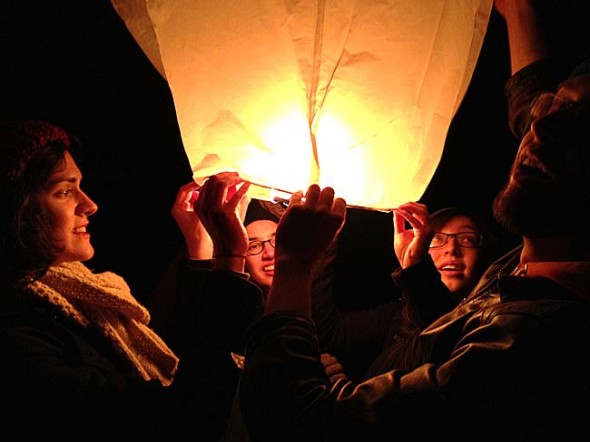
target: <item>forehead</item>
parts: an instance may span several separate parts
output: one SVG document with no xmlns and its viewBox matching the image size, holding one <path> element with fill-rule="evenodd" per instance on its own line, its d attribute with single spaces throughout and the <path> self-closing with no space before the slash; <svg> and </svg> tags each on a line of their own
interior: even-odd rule
<svg viewBox="0 0 590 442">
<path fill-rule="evenodd" d="M 64 160 L 61 166 L 56 169 L 51 176 L 49 182 L 50 185 L 66 180 L 79 179 L 81 176 L 81 172 L 78 167 L 75 161 L 70 153 L 66 151 L 64 156 Z"/>
<path fill-rule="evenodd" d="M 265 238 L 275 233 L 277 228 L 277 223 L 270 220 L 258 220 L 253 222 L 252 222 L 246 226 L 246 230 L 249 238 L 254 239 Z"/>
<path fill-rule="evenodd" d="M 456 215 L 450 219 L 442 226 L 441 231 L 448 233 L 452 233 L 462 231 L 473 231 L 478 229 L 474 221 L 469 217 L 465 215 Z"/>
</svg>

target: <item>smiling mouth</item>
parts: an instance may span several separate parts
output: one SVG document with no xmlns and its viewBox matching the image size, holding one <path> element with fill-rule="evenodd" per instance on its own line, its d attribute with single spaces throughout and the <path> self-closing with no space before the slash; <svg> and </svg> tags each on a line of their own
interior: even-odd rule
<svg viewBox="0 0 590 442">
<path fill-rule="evenodd" d="M 525 158 L 519 165 L 517 169 L 514 174 L 516 178 L 528 178 L 540 180 L 549 180 L 551 177 L 549 173 L 543 164 L 530 158 Z"/>
<path fill-rule="evenodd" d="M 520 177 L 528 178 L 545 179 L 549 179 L 549 175 L 542 171 L 541 169 L 524 165 L 520 165 L 517 171 L 517 175 Z"/>
<path fill-rule="evenodd" d="M 275 264 L 269 264 L 271 265 L 264 266 L 263 269 L 264 272 L 269 272 L 274 271 L 275 266 L 273 265 Z"/>
<path fill-rule="evenodd" d="M 463 270 L 463 266 L 462 266 L 451 264 L 447 265 L 445 265 L 439 268 L 440 271 L 461 271 Z"/>
</svg>

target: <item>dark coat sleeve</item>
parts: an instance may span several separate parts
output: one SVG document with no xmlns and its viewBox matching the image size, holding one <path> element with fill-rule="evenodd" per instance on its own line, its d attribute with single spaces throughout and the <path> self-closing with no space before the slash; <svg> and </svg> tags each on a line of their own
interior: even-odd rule
<svg viewBox="0 0 590 442">
<path fill-rule="evenodd" d="M 205 440 L 217 440 L 223 432 L 230 414 L 240 371 L 231 354 L 240 356 L 244 354 L 243 334 L 247 327 L 263 315 L 263 299 L 261 289 L 249 281 L 245 275 L 227 271 L 212 270 L 189 266 L 184 268 L 179 279 L 178 297 L 175 312 L 175 322 L 176 326 L 172 343 L 176 352 L 180 359 L 180 368 L 175 383 L 178 388 L 182 388 L 193 383 L 193 378 L 202 379 L 194 393 L 198 403 L 203 408 L 198 412 L 201 417 L 199 432 Z"/>
<path fill-rule="evenodd" d="M 414 265 L 404 269 L 399 268 L 392 273 L 392 279 L 401 292 L 402 296 L 402 321 L 401 328 L 404 333 L 410 332 L 415 329 L 423 329 L 438 317 L 454 308 L 458 302 L 452 295 L 441 279 L 440 275 L 429 254 L 427 257 Z"/>
<path fill-rule="evenodd" d="M 339 359 L 349 377 L 356 379 L 365 374 L 369 366 L 385 346 L 389 344 L 400 331 L 401 313 L 401 303 L 396 300 L 379 305 L 371 308 L 359 310 L 344 310 L 336 302 L 336 295 L 334 291 L 334 284 L 335 264 L 337 256 L 337 248 L 334 242 L 325 252 L 315 271 L 312 289 L 312 316 L 318 333 L 319 343 L 323 352 L 331 353 Z M 358 293 L 358 296 L 370 296 L 370 294 Z"/>
<path fill-rule="evenodd" d="M 499 304 L 490 298 L 489 308 L 467 303 L 435 322 L 423 332 L 425 338 L 436 342 L 428 361 L 408 372 L 393 367 L 388 371 L 359 383 L 343 380 L 330 384 L 319 359 L 319 347 L 313 323 L 302 317 L 284 312 L 265 316 L 252 327 L 247 340 L 246 361 L 240 384 L 241 407 L 244 420 L 255 440 L 279 440 L 286 441 L 395 440 L 403 436 L 427 437 L 454 436 L 454 440 L 471 440 L 479 434 L 496 438 L 508 434 L 523 439 L 545 435 L 558 436 L 566 431 L 572 438 L 577 430 L 589 435 L 578 400 L 586 404 L 589 383 L 585 365 L 585 350 L 590 328 L 588 304 L 557 299 L 532 303 L 528 300 Z M 546 284 L 537 293 L 548 290 Z M 529 287 L 516 287 L 529 292 Z"/>
<path fill-rule="evenodd" d="M 12 304 L 8 302 L 8 295 L 4 294 L 0 308 L 0 352 L 6 356 L 0 366 L 0 387 L 4 400 L 11 404 L 4 414 L 6 428 L 14 428 L 22 436 L 56 436 L 63 440 L 78 440 L 89 437 L 99 440 L 121 433 L 134 438 L 150 440 L 155 437 L 181 439 L 188 437 L 198 440 L 215 440 L 223 430 L 235 391 L 239 372 L 231 356 L 231 351 L 243 352 L 242 331 L 262 313 L 261 291 L 241 274 L 203 269 L 185 268 L 178 281 L 175 314 L 174 340 L 168 343 L 180 359 L 178 370 L 171 386 L 165 387 L 157 381 L 144 381 L 98 332 L 89 327 L 79 326 L 40 301 L 27 303 L 24 296 L 15 296 Z"/>
</svg>

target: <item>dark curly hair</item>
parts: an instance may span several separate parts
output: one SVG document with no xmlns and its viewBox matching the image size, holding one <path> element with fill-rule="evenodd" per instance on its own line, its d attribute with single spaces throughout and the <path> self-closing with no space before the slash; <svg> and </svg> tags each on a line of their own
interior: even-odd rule
<svg viewBox="0 0 590 442">
<path fill-rule="evenodd" d="M 46 122 L 34 120 L 1 120 L 0 125 L 0 281 L 2 287 L 18 287 L 29 283 L 42 276 L 54 260 L 60 248 L 51 235 L 49 219 L 39 202 L 37 196 L 52 174 L 65 165 L 65 153 L 71 151 L 74 141 L 63 129 Z"/>
</svg>

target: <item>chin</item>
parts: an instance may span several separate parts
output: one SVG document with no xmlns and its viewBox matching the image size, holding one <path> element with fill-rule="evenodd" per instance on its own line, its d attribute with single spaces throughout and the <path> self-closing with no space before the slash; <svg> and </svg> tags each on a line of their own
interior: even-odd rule
<svg viewBox="0 0 590 442">
<path fill-rule="evenodd" d="M 270 280 L 267 278 L 251 278 L 252 282 L 253 282 L 262 289 L 265 290 L 269 290 L 271 285 L 272 280 Z"/>
<path fill-rule="evenodd" d="M 576 188 L 574 184 L 566 186 L 547 188 L 542 191 L 535 191 L 516 186 L 507 187 L 494 198 L 493 205 L 493 214 L 496 221 L 510 234 L 532 238 L 566 233 L 567 230 L 575 232 L 581 228 L 586 229 L 589 219 L 590 197 L 588 197 L 588 187 L 580 183 Z M 548 216 L 553 207 L 568 207 L 568 222 L 564 223 L 563 218 L 559 216 Z"/>
<path fill-rule="evenodd" d="M 451 293 L 456 293 L 462 291 L 464 288 L 464 284 L 463 284 L 459 281 L 456 279 L 443 279 L 443 282 L 447 287 Z"/>
<path fill-rule="evenodd" d="M 84 253 L 82 257 L 78 260 L 82 261 L 86 261 L 92 259 L 94 255 L 94 249 L 90 250 L 86 253 Z"/>
<path fill-rule="evenodd" d="M 94 249 L 91 248 L 91 249 L 83 251 L 79 251 L 68 254 L 67 257 L 62 261 L 80 261 L 82 262 L 90 260 L 94 255 Z"/>
<path fill-rule="evenodd" d="M 460 287 L 458 287 L 454 284 L 450 283 L 452 284 L 445 284 L 449 290 L 452 294 L 456 293 L 460 291 Z"/>
</svg>

